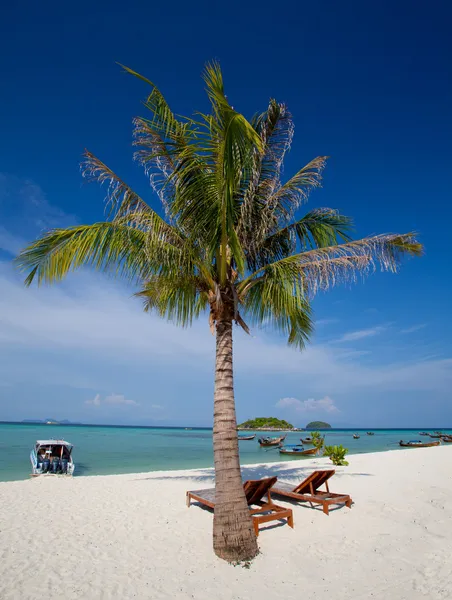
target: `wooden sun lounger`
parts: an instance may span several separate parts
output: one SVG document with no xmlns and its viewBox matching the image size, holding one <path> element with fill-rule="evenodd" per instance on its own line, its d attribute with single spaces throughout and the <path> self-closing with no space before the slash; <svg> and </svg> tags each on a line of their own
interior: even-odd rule
<svg viewBox="0 0 452 600">
<path fill-rule="evenodd" d="M 244 482 L 244 490 L 253 520 L 254 529 L 257 537 L 259 534 L 259 524 L 275 520 L 286 519 L 289 526 L 293 528 L 293 514 L 292 509 L 284 508 L 273 503 L 270 494 L 270 488 L 277 482 L 277 477 L 272 477 L 259 480 L 252 480 Z M 192 500 L 197 502 L 212 509 L 215 509 L 215 489 L 204 489 L 206 490 L 187 491 L 186 496 L 187 506 L 189 507 Z M 267 502 L 261 499 L 267 494 Z M 259 508 L 251 508 L 254 506 L 259 506 Z"/>
<path fill-rule="evenodd" d="M 349 495 L 332 493 L 329 490 L 328 481 L 334 474 L 336 470 L 330 470 L 320 471 L 315 471 L 302 482 L 295 487 L 291 484 L 283 482 L 279 482 L 271 489 L 271 493 L 277 495 L 286 497 L 305 502 L 313 503 L 322 504 L 323 508 L 323 512 L 327 515 L 329 514 L 329 506 L 335 504 L 344 504 L 351 509 L 352 501 Z M 317 489 L 325 484 L 326 491 L 320 491 Z"/>
</svg>

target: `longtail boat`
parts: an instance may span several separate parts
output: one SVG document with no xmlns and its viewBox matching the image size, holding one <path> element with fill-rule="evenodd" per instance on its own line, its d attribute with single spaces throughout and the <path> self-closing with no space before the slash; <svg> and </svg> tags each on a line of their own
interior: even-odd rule
<svg viewBox="0 0 452 600">
<path fill-rule="evenodd" d="M 441 438 L 443 442 L 448 443 L 452 443 L 452 436 L 448 435 L 446 435 Z"/>
<path fill-rule="evenodd" d="M 308 437 L 304 439 L 302 438 L 300 438 L 300 441 L 305 445 L 313 445 L 314 443 L 314 442 L 313 438 L 309 437 Z"/>
<path fill-rule="evenodd" d="M 256 434 L 249 436 L 238 436 L 239 441 L 253 440 L 256 436 Z"/>
<path fill-rule="evenodd" d="M 259 438 L 258 441 L 261 447 L 266 447 L 277 446 L 281 444 L 284 440 L 286 436 L 284 435 L 285 436 L 277 437 L 271 437 Z"/>
<path fill-rule="evenodd" d="M 429 436 L 429 433 L 427 432 L 419 432 L 419 435 L 424 436 Z"/>
<path fill-rule="evenodd" d="M 435 433 L 436 434 L 429 434 L 429 436 L 430 438 L 439 439 L 443 436 L 443 434 L 439 434 Z"/>
<path fill-rule="evenodd" d="M 353 433 L 353 438 L 356 439 L 360 439 L 360 435 L 356 433 L 354 435 Z"/>
<path fill-rule="evenodd" d="M 365 433 L 367 433 L 367 435 L 372 436 L 374 435 L 374 432 L 369 431 Z"/>
<path fill-rule="evenodd" d="M 304 449 L 303 446 L 291 445 L 283 446 L 278 450 L 280 454 L 295 456 L 294 455 L 302 456 L 314 455 L 318 452 L 317 448 Z"/>
<path fill-rule="evenodd" d="M 401 440 L 398 444 L 402 447 L 408 447 L 423 448 L 428 447 L 439 446 L 441 442 L 440 440 L 435 441 L 431 442 L 423 442 L 420 440 L 413 440 L 405 442 Z"/>
</svg>

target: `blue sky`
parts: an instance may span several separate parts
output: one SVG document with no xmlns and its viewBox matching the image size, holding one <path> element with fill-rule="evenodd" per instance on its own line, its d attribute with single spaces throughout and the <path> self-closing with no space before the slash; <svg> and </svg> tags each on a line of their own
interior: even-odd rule
<svg viewBox="0 0 452 600">
<path fill-rule="evenodd" d="M 317 155 L 330 155 L 322 189 L 311 195 L 309 207 L 330 206 L 355 218 L 356 235 L 417 230 L 427 250 L 422 259 L 408 261 L 397 276 L 378 273 L 362 284 L 321 294 L 314 302 L 318 327 L 311 346 L 302 354 L 287 348 L 283 337 L 256 330 L 250 338 L 237 331 L 235 350 L 238 419 L 272 414 L 301 425 L 318 417 L 338 426 L 452 426 L 452 329 L 450 316 L 451 274 L 449 251 L 452 212 L 450 185 L 452 122 L 452 44 L 448 28 L 452 14 L 449 2 L 409 2 L 329 2 L 317 3 L 230 2 L 226 4 L 173 2 L 156 8 L 142 2 L 9 3 L 0 24 L 0 57 L 2 80 L 0 119 L 0 420 L 54 417 L 96 423 L 210 425 L 212 421 L 213 365 L 214 341 L 204 320 L 183 331 L 141 312 L 140 303 L 130 298 L 132 289 L 90 271 L 79 272 L 55 288 L 25 289 L 10 260 L 20 247 L 48 228 L 103 219 L 103 191 L 83 184 L 77 165 L 85 147 L 103 159 L 151 203 L 155 203 L 145 177 L 131 159 L 131 118 L 143 112 L 144 84 L 120 72 L 117 60 L 154 79 L 178 114 L 208 109 L 200 76 L 204 63 L 216 57 L 222 64 L 228 95 L 234 107 L 248 116 L 265 109 L 270 96 L 287 103 L 295 119 L 295 138 L 284 172 L 288 175 Z"/>
</svg>

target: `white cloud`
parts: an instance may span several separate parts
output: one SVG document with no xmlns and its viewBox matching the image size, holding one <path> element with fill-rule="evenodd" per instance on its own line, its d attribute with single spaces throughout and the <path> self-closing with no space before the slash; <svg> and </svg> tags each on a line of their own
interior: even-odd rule
<svg viewBox="0 0 452 600">
<path fill-rule="evenodd" d="M 97 367 L 101 365 L 117 370 L 124 366 L 135 370 L 148 369 L 151 363 L 156 367 L 203 373 L 209 372 L 214 358 L 214 337 L 210 334 L 206 319 L 201 318 L 192 328 L 182 329 L 155 316 L 144 314 L 139 301 L 130 297 L 132 291 L 104 276 L 89 272 L 81 272 L 73 275 L 62 285 L 25 288 L 21 279 L 6 263 L 0 263 L 0 377 L 3 382 L 15 384 L 24 380 L 63 384 L 102 390 L 109 389 L 109 378 L 96 379 Z M 429 360 L 411 358 L 411 347 L 390 356 L 390 347 L 384 352 L 372 352 L 372 363 L 361 354 L 369 350 L 346 349 L 330 343 L 310 345 L 301 353 L 288 347 L 282 338 L 268 337 L 253 330 L 254 337 L 246 336 L 236 327 L 234 350 L 235 369 L 238 376 L 251 379 L 260 374 L 290 374 L 294 381 L 302 381 L 308 394 L 322 394 L 325 388 L 347 393 L 355 389 L 392 390 L 447 391 L 452 384 L 452 358 L 436 357 Z M 89 362 L 93 369 L 79 369 L 75 378 L 73 360 Z M 26 370 L 22 369 L 24 352 L 30 356 Z M 359 335 L 353 339 L 371 337 L 373 334 Z M 12 353 L 20 357 L 13 363 Z M 58 352 L 58 363 L 53 359 Z"/>
<path fill-rule="evenodd" d="M 101 398 L 100 394 L 96 394 L 96 395 L 93 399 L 85 401 L 85 404 L 97 406 L 100 406 L 101 402 Z"/>
<path fill-rule="evenodd" d="M 318 326 L 324 326 L 336 323 L 340 322 L 339 321 L 339 319 L 333 318 L 327 318 L 325 319 L 320 319 L 315 321 L 315 325 Z"/>
<path fill-rule="evenodd" d="M 318 400 L 312 398 L 302 401 L 298 399 L 289 397 L 280 399 L 275 406 L 282 409 L 288 408 L 298 413 L 315 412 L 319 413 L 323 412 L 332 413 L 339 412 L 339 410 L 332 399 L 328 396 L 326 396 Z"/>
<path fill-rule="evenodd" d="M 355 331 L 347 333 L 342 336 L 338 339 L 333 341 L 336 343 L 355 341 L 366 338 L 371 337 L 378 335 L 388 328 L 384 326 L 377 326 L 377 327 L 360 330 Z"/>
<path fill-rule="evenodd" d="M 129 405 L 138 406 L 138 403 L 133 400 L 128 399 L 123 395 L 116 394 L 112 394 L 108 396 L 107 396 L 104 401 L 105 404 L 122 405 Z"/>
<path fill-rule="evenodd" d="M 428 325 L 425 323 L 421 324 L 415 325 L 414 326 L 401 330 L 401 333 L 406 334 L 412 333 L 417 331 L 426 327 Z"/>
<path fill-rule="evenodd" d="M 120 405 L 139 406 L 139 404 L 133 400 L 127 399 L 124 395 L 116 394 L 112 394 L 102 399 L 100 394 L 96 394 L 96 395 L 93 399 L 85 401 L 85 404 L 90 405 L 96 406 L 105 405 Z"/>
</svg>

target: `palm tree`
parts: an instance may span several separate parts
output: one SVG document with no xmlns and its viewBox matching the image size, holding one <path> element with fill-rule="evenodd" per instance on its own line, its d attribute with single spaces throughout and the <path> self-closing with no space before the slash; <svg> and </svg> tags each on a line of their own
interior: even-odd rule
<svg viewBox="0 0 452 600">
<path fill-rule="evenodd" d="M 225 94 L 220 66 L 215 63 L 207 65 L 203 77 L 211 107 L 210 114 L 197 113 L 194 118 L 176 117 L 157 87 L 149 80 L 125 67 L 128 72 L 145 81 L 152 88 L 145 104 L 151 117 L 134 119 L 134 143 L 138 149 L 135 156 L 150 178 L 151 185 L 163 205 L 159 214 L 92 153 L 86 151 L 82 170 L 84 177 L 107 185 L 108 216 L 105 222 L 52 230 L 23 250 L 17 259 L 21 269 L 27 272 L 26 284 L 59 281 L 75 268 L 87 266 L 121 276 L 138 285 L 145 309 L 186 327 L 195 318 L 208 313 L 211 330 L 216 336 L 216 350 L 213 439 L 216 489 L 213 536 L 214 552 L 226 560 L 249 560 L 259 552 L 242 486 L 239 458 L 233 380 L 233 322 L 249 332 L 249 324 L 269 323 L 288 335 L 288 343 L 302 349 L 313 330 L 310 298 L 319 290 L 380 268 L 395 272 L 402 254 L 420 255 L 422 249 L 412 233 L 381 235 L 350 241 L 351 220 L 329 208 L 314 209 L 297 219 L 295 214 L 313 188 L 319 187 L 326 157 L 317 157 L 283 184 L 281 180 L 282 164 L 293 138 L 293 122 L 286 106 L 271 99 L 267 110 L 249 121 L 231 106 Z"/>
</svg>

